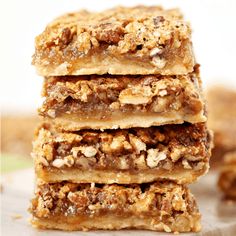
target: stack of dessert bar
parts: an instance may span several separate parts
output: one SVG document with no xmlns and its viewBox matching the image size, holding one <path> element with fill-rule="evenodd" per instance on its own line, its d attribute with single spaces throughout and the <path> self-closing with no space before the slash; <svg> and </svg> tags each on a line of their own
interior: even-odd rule
<svg viewBox="0 0 236 236">
<path fill-rule="evenodd" d="M 194 198 L 186 185 L 195 181 L 208 170 L 210 151 L 210 135 L 206 125 L 205 107 L 199 75 L 199 66 L 195 64 L 191 41 L 191 30 L 178 10 L 164 10 L 160 7 L 149 7 L 139 6 L 131 8 L 119 7 L 99 13 L 84 11 L 68 14 L 60 17 L 48 25 L 44 32 L 36 38 L 36 49 L 33 61 L 40 75 L 45 77 L 43 92 L 45 99 L 39 113 L 44 117 L 44 121 L 36 133 L 33 150 L 37 180 L 37 184 L 31 208 L 33 225 L 42 228 L 70 230 L 113 229 L 132 228 L 171 232 L 200 231 L 200 215 Z"/>
</svg>

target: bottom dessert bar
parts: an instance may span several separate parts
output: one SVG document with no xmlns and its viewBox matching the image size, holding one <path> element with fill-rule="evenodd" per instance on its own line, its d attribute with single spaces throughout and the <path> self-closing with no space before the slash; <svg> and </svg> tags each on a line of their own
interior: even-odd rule
<svg viewBox="0 0 236 236">
<path fill-rule="evenodd" d="M 224 162 L 222 165 L 221 171 L 218 183 L 219 188 L 223 191 L 224 195 L 228 198 L 232 198 L 236 199 L 236 151 L 228 153 L 227 153 L 224 158 Z"/>
<path fill-rule="evenodd" d="M 158 127 L 127 129 L 129 130 L 107 130 L 103 132 L 99 131 L 83 130 L 76 132 L 60 132 L 49 125 L 45 123 L 37 132 L 32 155 L 34 158 L 37 177 L 46 182 L 54 182 L 67 181 L 79 183 L 95 182 L 96 183 L 114 183 L 125 184 L 151 182 L 162 179 L 174 180 L 180 184 L 193 182 L 200 176 L 206 173 L 208 169 L 211 146 L 211 136 L 204 123 L 194 124 L 185 123 L 181 125 L 169 125 Z"/>
<path fill-rule="evenodd" d="M 201 217 L 194 198 L 186 186 L 177 184 L 170 182 L 157 182 L 149 184 L 133 185 L 119 185 L 115 184 L 109 185 L 93 184 L 78 184 L 65 182 L 51 184 L 45 183 L 39 183 L 35 192 L 35 197 L 32 201 L 30 210 L 33 216 L 32 223 L 35 227 L 48 229 L 73 230 L 89 230 L 102 229 L 115 230 L 131 228 L 171 232 L 188 232 L 192 231 L 197 232 L 201 230 L 200 219 Z"/>
</svg>

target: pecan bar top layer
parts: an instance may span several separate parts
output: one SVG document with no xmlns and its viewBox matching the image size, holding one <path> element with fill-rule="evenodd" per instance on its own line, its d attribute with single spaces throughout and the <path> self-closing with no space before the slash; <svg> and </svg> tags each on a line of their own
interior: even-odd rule
<svg viewBox="0 0 236 236">
<path fill-rule="evenodd" d="M 40 115 L 44 116 L 60 128 L 64 130 L 71 131 L 90 128 L 93 129 L 109 129 L 139 127 L 149 127 L 153 125 L 159 125 L 175 123 L 182 123 L 186 121 L 191 123 L 206 122 L 206 117 L 204 113 L 204 101 L 201 90 L 201 82 L 198 75 L 198 70 L 196 65 L 195 72 L 186 75 L 172 76 L 160 76 L 156 75 L 136 76 L 113 76 L 109 75 L 103 76 L 95 75 L 87 76 L 65 77 L 50 77 L 45 79 L 43 94 L 45 98 L 43 105 L 39 110 Z"/>
<path fill-rule="evenodd" d="M 131 8 L 119 7 L 98 13 L 83 11 L 67 14 L 56 19 L 48 25 L 43 33 L 36 37 L 35 46 L 35 53 L 33 57 L 33 63 L 41 75 L 46 76 L 75 75 L 98 74 L 161 74 L 165 75 L 170 74 L 185 74 L 193 70 L 194 62 L 191 40 L 191 30 L 188 23 L 184 21 L 181 13 L 176 9 L 165 10 L 160 7 L 152 7 L 139 6 Z"/>
<path fill-rule="evenodd" d="M 35 141 L 32 155 L 34 158 L 37 177 L 49 182 L 54 182 L 66 180 L 81 183 L 88 183 L 92 182 L 101 183 L 138 183 L 149 182 L 160 179 L 168 179 L 173 180 L 179 183 L 190 183 L 194 181 L 208 170 L 211 145 L 211 137 L 204 124 L 199 123 L 195 125 L 185 123 L 181 125 L 169 125 L 157 127 L 145 128 L 139 128 L 124 130 L 107 130 L 103 132 L 99 131 L 84 130 L 72 133 L 60 132 L 55 131 L 46 123 L 38 130 Z"/>
<path fill-rule="evenodd" d="M 42 228 L 69 230 L 118 229 L 129 228 L 147 229 L 151 230 L 171 232 L 180 232 L 199 231 L 201 227 L 200 224 L 200 215 L 195 200 L 192 195 L 186 187 L 168 182 L 159 182 L 150 184 L 134 185 L 116 185 L 78 184 L 64 182 L 54 184 L 40 183 L 37 187 L 30 211 L 33 215 L 32 223 L 37 227 Z"/>
</svg>

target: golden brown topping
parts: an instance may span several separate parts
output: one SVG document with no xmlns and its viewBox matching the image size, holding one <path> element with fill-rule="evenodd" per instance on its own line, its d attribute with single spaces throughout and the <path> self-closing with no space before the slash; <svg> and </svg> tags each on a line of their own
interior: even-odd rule
<svg viewBox="0 0 236 236">
<path fill-rule="evenodd" d="M 76 184 L 65 182 L 52 184 L 42 183 L 37 186 L 36 198 L 32 202 L 32 206 L 31 210 L 36 217 L 44 218 L 54 214 L 59 215 L 73 215 L 71 216 L 88 214 L 89 215 L 109 212 L 126 214 L 127 213 L 137 215 L 144 213 L 146 213 L 152 216 L 157 216 L 163 218 L 167 215 L 179 214 L 189 212 L 197 212 L 196 208 L 186 207 L 194 201 L 186 187 L 166 181 L 164 182 L 157 182 L 152 184 L 134 185 L 118 185 L 114 184 L 108 185 L 104 185 Z"/>
<path fill-rule="evenodd" d="M 50 24 L 48 26 L 42 34 L 37 37 L 36 42 L 37 49 L 44 48 L 57 48 L 64 49 L 73 47 L 79 51 L 74 54 L 87 54 L 90 50 L 98 47 L 102 44 L 109 45 L 108 50 L 122 53 L 138 51 L 140 53 L 157 48 L 164 49 L 165 45 L 169 45 L 172 40 L 177 48 L 181 45 L 176 43 L 180 42 L 190 37 L 191 32 L 188 24 L 183 21 L 181 13 L 177 10 L 164 10 L 160 7 L 139 7 L 127 8 L 119 7 L 108 10 L 101 13 L 94 13 L 88 12 L 84 15 L 84 11 L 68 14 L 60 17 Z"/>
<path fill-rule="evenodd" d="M 182 15 L 178 9 L 165 10 L 161 7 L 157 6 L 148 7 L 143 6 L 129 7 L 118 7 L 100 12 L 93 12 L 83 11 L 66 14 L 56 19 L 47 26 L 43 33 L 36 37 L 35 44 L 35 52 L 33 62 L 42 76 L 59 75 L 110 74 L 185 74 L 192 71 L 194 64 L 194 56 L 192 51 L 191 38 L 191 30 L 189 24 L 183 20 Z"/>
<path fill-rule="evenodd" d="M 137 128 L 125 130 L 117 130 L 95 131 L 83 130 L 72 133 L 62 132 L 54 129 L 54 127 L 44 124 L 43 128 L 39 129 L 38 136 L 34 142 L 33 155 L 36 165 L 48 167 L 62 168 L 68 168 L 72 167 L 84 169 L 92 168 L 93 169 L 115 170 L 161 168 L 167 170 L 171 170 L 179 165 L 180 168 L 197 170 L 204 169 L 209 159 L 211 142 L 209 134 L 204 123 L 195 124 L 195 125 L 185 123 L 180 125 L 167 125 L 158 127 L 142 128 Z"/>
</svg>

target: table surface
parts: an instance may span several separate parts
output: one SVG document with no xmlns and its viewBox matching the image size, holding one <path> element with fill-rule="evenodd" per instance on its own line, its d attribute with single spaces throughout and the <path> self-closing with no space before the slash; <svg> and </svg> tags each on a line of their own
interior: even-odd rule
<svg viewBox="0 0 236 236">
<path fill-rule="evenodd" d="M 133 235 L 137 236 L 146 235 L 161 235 L 165 236 L 170 234 L 166 233 L 159 233 L 148 231 L 134 231 L 130 230 L 114 231 L 102 231 L 80 232 L 65 232 L 49 230 L 39 230 L 31 227 L 29 223 L 30 215 L 27 211 L 30 199 L 32 196 L 34 184 L 34 176 L 33 169 L 27 169 L 6 174 L 1 176 L 2 191 L 1 196 L 1 207 L 2 235 L 16 235 L 19 231 L 29 236 L 55 235 L 59 236 L 66 235 L 84 235 L 88 236 L 101 235 L 99 236 L 108 235 L 120 236 L 125 235 Z M 236 235 L 236 203 L 223 201 L 220 193 L 216 187 L 216 183 L 217 177 L 216 173 L 209 173 L 209 174 L 201 178 L 197 183 L 192 185 L 191 188 L 193 193 L 197 199 L 200 210 L 202 214 L 202 232 L 197 234 L 193 233 L 183 234 L 189 236 L 198 235 L 211 236 L 222 235 L 227 236 Z"/>
</svg>

